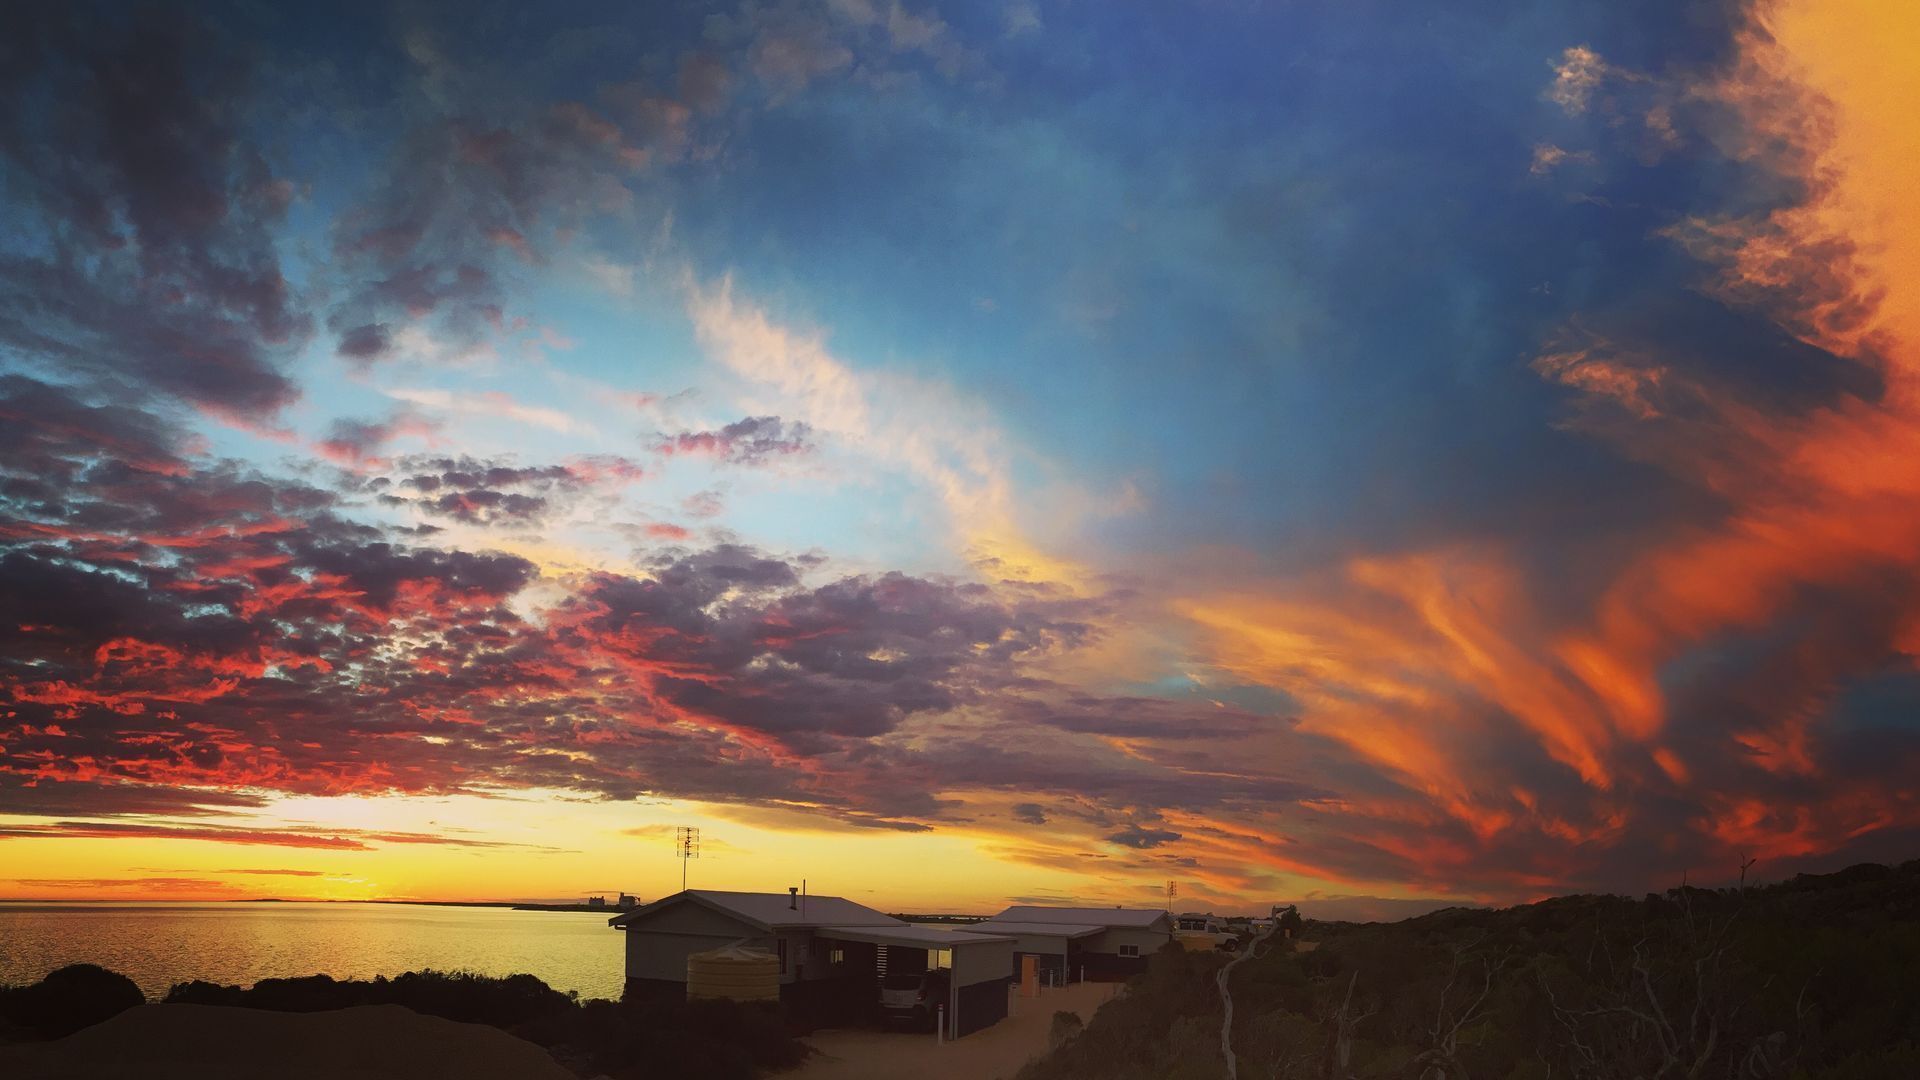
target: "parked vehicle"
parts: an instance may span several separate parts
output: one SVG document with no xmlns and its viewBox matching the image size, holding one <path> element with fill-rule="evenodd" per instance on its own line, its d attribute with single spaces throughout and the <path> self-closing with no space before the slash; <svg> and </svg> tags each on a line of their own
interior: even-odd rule
<svg viewBox="0 0 1920 1080">
<path fill-rule="evenodd" d="M 931 1030 L 936 1021 L 936 1010 L 947 1003 L 950 983 L 950 972 L 944 968 L 934 968 L 921 973 L 890 975 L 883 979 L 880 992 L 880 1005 L 889 1022 L 909 1025 L 916 1029 Z"/>
</svg>

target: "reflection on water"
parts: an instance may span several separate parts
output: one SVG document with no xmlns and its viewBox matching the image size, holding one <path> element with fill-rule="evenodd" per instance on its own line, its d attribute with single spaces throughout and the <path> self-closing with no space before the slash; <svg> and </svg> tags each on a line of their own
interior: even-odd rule
<svg viewBox="0 0 1920 1080">
<path fill-rule="evenodd" d="M 88 961 L 130 976 L 150 998 L 161 996 L 174 983 L 197 979 L 245 986 L 263 978 L 327 974 L 337 978 L 365 978 L 427 968 L 471 971 L 488 975 L 533 974 L 557 989 L 578 991 L 582 997 L 619 997 L 623 978 L 623 937 L 598 913 L 351 903 L 100 903 L 0 903 L 0 984 L 29 983 L 66 964 Z"/>
</svg>

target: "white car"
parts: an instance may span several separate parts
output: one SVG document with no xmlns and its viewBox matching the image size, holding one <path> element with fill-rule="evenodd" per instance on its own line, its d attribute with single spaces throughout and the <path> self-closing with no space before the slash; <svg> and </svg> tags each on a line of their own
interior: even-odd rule
<svg viewBox="0 0 1920 1080">
<path fill-rule="evenodd" d="M 936 1010 L 947 1002 L 949 986 L 949 971 L 944 968 L 934 968 L 921 973 L 889 975 L 882 980 L 879 1003 L 889 1021 L 908 1024 L 917 1029 L 932 1029 L 937 1014 Z"/>
</svg>

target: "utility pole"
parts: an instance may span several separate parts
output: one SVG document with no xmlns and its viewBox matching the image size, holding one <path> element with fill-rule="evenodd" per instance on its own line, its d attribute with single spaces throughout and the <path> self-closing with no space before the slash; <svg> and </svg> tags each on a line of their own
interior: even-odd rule
<svg viewBox="0 0 1920 1080">
<path fill-rule="evenodd" d="M 676 830 L 676 857 L 682 861 L 682 891 L 686 891 L 687 879 L 687 860 L 699 858 L 700 845 L 700 831 L 698 827 L 678 826 Z"/>
</svg>

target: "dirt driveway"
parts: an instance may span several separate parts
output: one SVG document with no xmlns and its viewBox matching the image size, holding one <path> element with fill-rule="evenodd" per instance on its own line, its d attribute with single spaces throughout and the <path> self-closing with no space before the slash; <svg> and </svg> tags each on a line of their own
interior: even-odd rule
<svg viewBox="0 0 1920 1080">
<path fill-rule="evenodd" d="M 856 1030 L 819 1032 L 805 1040 L 819 1051 L 805 1066 L 779 1075 L 782 1080 L 1009 1080 L 1029 1060 L 1045 1053 L 1053 1013 L 1071 1010 L 1089 1022 L 1098 1006 L 1119 993 L 1119 984 L 1087 983 L 1042 991 L 1040 997 L 1027 999 L 1010 990 L 1008 1017 L 994 1025 L 950 1043 L 938 1046 L 933 1035 Z"/>
</svg>

